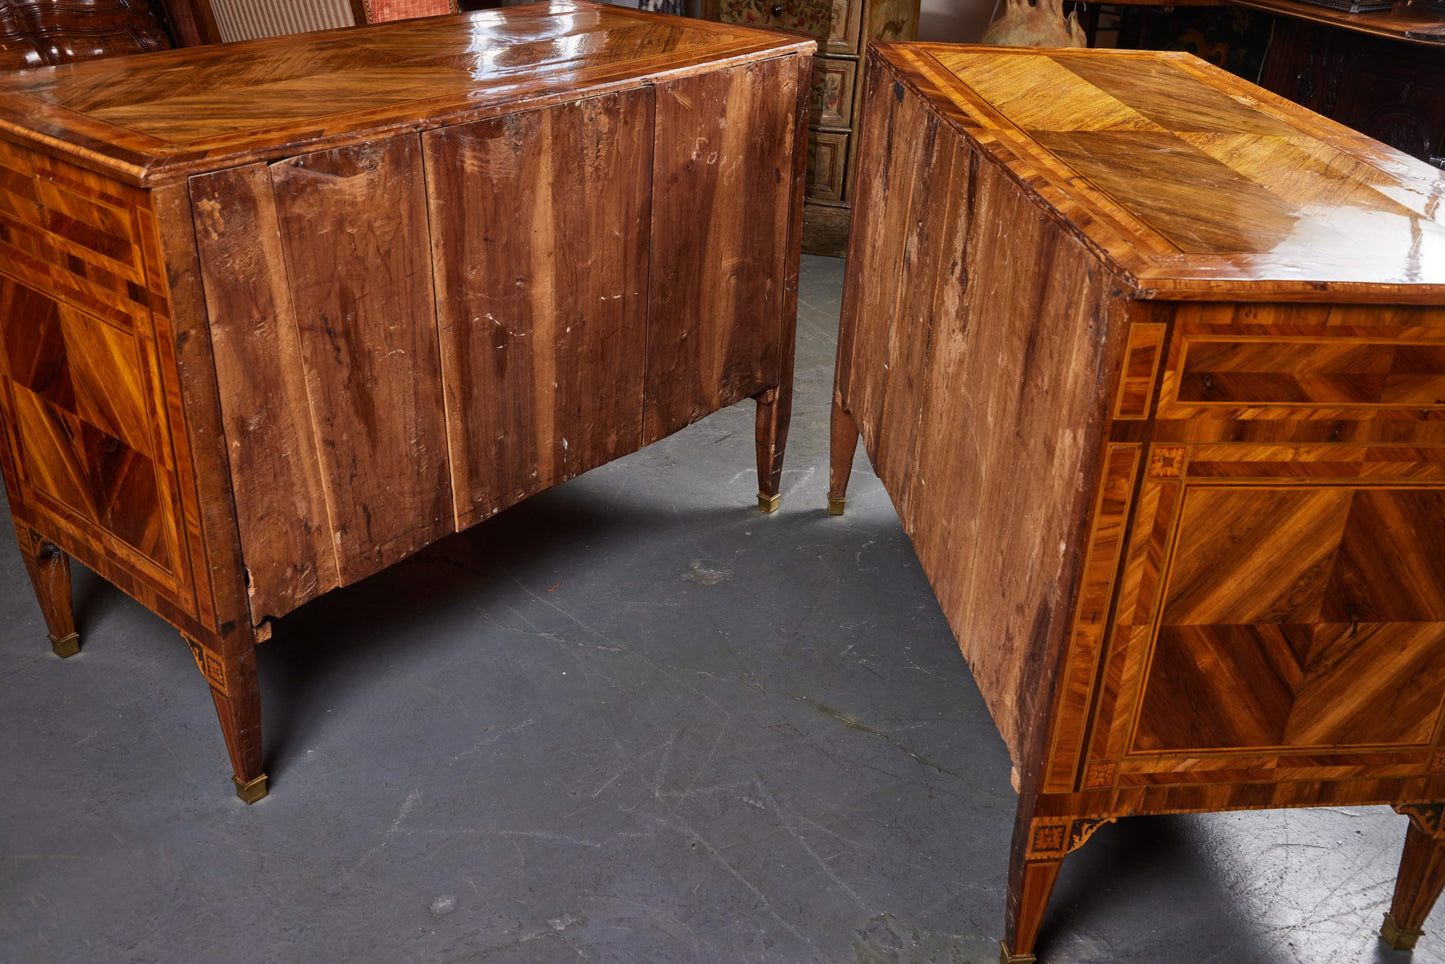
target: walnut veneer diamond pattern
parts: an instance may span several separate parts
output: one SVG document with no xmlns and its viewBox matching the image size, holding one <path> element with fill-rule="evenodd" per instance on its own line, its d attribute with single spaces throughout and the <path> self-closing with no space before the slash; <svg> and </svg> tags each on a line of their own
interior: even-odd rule
<svg viewBox="0 0 1445 964">
<path fill-rule="evenodd" d="M 85 520 L 98 525 L 165 567 L 170 565 L 142 387 L 134 374 L 142 368 L 133 336 L 6 278 L 0 278 L 0 323 L 22 465 L 27 466 L 26 480 Z"/>
<path fill-rule="evenodd" d="M 1233 257 L 1234 265 L 1196 261 L 1195 271 L 1230 273 L 1245 264 L 1273 273 L 1296 258 L 1331 268 L 1322 278 L 1354 280 L 1361 248 L 1371 244 L 1398 250 L 1402 281 L 1419 280 L 1414 268 L 1422 259 L 1445 260 L 1445 231 L 1431 213 L 1441 194 L 1402 192 L 1393 178 L 1348 152 L 1311 135 L 1303 118 L 1298 125 L 1225 91 L 1189 64 L 1176 61 L 1092 60 L 1069 51 L 1003 56 L 977 50 L 952 51 L 930 47 L 936 64 L 967 75 L 967 90 L 952 91 L 956 104 L 984 97 L 993 113 L 984 122 L 989 134 L 1008 148 L 1036 154 L 1041 147 L 1053 155 L 1053 174 L 1089 189 L 1075 198 L 1129 242 L 1121 249 L 1114 238 L 1105 246 L 1155 262 L 1138 266 L 1145 273 L 1175 274 L 1174 254 Z M 1208 205 L 1177 204 L 1180 184 L 1209 199 Z"/>
<path fill-rule="evenodd" d="M 1440 531 L 1445 525 L 1445 493 L 1435 489 L 1337 489 L 1217 488 L 1191 488 L 1186 497 L 1159 632 L 1134 743 L 1136 752 L 1201 749 L 1429 744 L 1434 734 L 1445 689 L 1445 671 L 1437 657 L 1445 638 L 1445 560 L 1432 544 L 1402 537 L 1402 533 Z M 1181 704 L 1195 709 L 1190 715 L 1177 712 Z"/>
</svg>

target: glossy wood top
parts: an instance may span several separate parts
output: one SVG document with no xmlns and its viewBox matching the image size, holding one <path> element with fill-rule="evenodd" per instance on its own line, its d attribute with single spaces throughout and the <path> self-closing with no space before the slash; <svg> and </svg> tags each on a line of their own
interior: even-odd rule
<svg viewBox="0 0 1445 964">
<path fill-rule="evenodd" d="M 1239 5 L 1341 28 L 1354 32 L 1417 43 L 1445 45 L 1445 6 L 1433 0 L 1397 0 L 1389 10 L 1353 14 L 1300 0 L 1233 0 Z M 1441 65 L 1445 68 L 1445 46 L 1441 47 Z"/>
<path fill-rule="evenodd" d="M 1206 299 L 1242 297 L 1241 286 L 1285 300 L 1325 300 L 1347 294 L 1355 300 L 1445 303 L 1445 173 L 1259 89 L 1189 54 L 1092 50 L 1065 51 L 930 44 L 889 44 L 876 48 L 905 82 L 915 85 L 933 107 L 1043 198 L 1087 244 L 1111 261 L 1142 297 Z"/>
<path fill-rule="evenodd" d="M 425 129 L 576 97 L 578 92 L 600 93 L 695 71 L 703 65 L 757 60 L 815 46 L 813 42 L 745 28 L 640 12 L 601 4 L 564 1 L 151 54 L 19 72 L 0 77 L 0 134 L 53 149 L 134 183 L 155 183 L 243 162 L 341 145 L 396 129 Z"/>
</svg>

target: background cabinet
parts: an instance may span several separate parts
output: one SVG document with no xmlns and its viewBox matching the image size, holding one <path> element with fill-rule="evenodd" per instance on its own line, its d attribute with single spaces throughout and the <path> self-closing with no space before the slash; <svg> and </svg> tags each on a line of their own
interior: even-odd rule
<svg viewBox="0 0 1445 964">
<path fill-rule="evenodd" d="M 804 210 L 803 251 L 815 254 L 842 256 L 846 247 L 857 144 L 854 106 L 861 98 L 861 56 L 869 40 L 910 40 L 916 37 L 920 0 L 704 0 L 703 15 L 714 20 L 805 34 L 819 40 L 819 51 L 814 60 L 809 124 L 807 189 Z"/>
<path fill-rule="evenodd" d="M 1340 28 L 1278 15 L 1269 55 L 1260 81 L 1261 85 L 1343 124 L 1440 167 L 1445 167 L 1445 61 L 1440 45 L 1365 35 Z"/>
</svg>

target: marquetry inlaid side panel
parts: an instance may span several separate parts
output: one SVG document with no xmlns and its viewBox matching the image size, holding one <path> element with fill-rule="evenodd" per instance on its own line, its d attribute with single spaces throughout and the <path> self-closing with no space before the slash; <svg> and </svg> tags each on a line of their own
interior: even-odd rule
<svg viewBox="0 0 1445 964">
<path fill-rule="evenodd" d="M 159 262 L 155 220 L 145 193 L 0 141 L 0 418 L 5 425 L 7 484 L 15 513 L 132 594 L 151 602 L 159 597 L 170 618 L 195 607 L 175 451 L 169 431 L 173 417 L 167 387 L 173 374 L 157 334 L 167 329 L 165 281 Z"/>
<path fill-rule="evenodd" d="M 1081 790 L 1137 783 L 1336 778 L 1367 773 L 1422 777 L 1436 756 L 1445 699 L 1443 569 L 1435 551 L 1445 518 L 1445 449 L 1413 450 L 1413 462 L 1397 451 L 1331 451 L 1329 446 L 1221 446 L 1194 448 L 1200 463 L 1189 462 L 1186 447 L 1154 446 L 1138 500 L 1114 615 L 1107 667 L 1102 674 Z M 1354 484 L 1311 485 L 1280 470 L 1289 458 L 1330 469 L 1334 480 Z M 1264 484 L 1250 472 L 1249 456 L 1275 457 L 1279 483 Z M 1353 480 L 1343 475 L 1349 458 L 1359 458 Z M 1244 470 L 1232 478 L 1220 471 L 1231 464 Z M 1071 774 L 1064 769 L 1058 789 L 1067 790 Z"/>
<path fill-rule="evenodd" d="M 1156 417 L 1130 532 L 1087 748 L 1087 762 L 1075 772 L 1067 760 L 1054 759 L 1058 790 L 1289 779 L 1343 779 L 1368 774 L 1421 780 L 1437 761 L 1445 704 L 1445 565 L 1437 548 L 1445 534 L 1445 442 L 1436 413 L 1445 405 L 1445 309 L 1409 306 L 1246 304 L 1179 305 L 1165 347 L 1150 333 L 1129 368 L 1158 365 Z"/>
<path fill-rule="evenodd" d="M 796 129 L 798 59 L 784 57 L 665 82 L 656 87 L 648 331 L 644 441 L 653 442 L 720 408 L 778 385 L 791 208 L 793 141 Z"/>
<path fill-rule="evenodd" d="M 642 437 L 652 144 L 652 89 L 641 88 L 425 134 L 438 312 L 457 525 L 463 528 L 529 495 L 640 448 Z"/>
</svg>

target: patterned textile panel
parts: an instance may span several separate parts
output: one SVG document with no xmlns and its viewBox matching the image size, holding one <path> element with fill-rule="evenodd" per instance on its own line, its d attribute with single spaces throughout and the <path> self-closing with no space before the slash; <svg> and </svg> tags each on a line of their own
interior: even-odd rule
<svg viewBox="0 0 1445 964">
<path fill-rule="evenodd" d="M 228 42 L 331 28 L 354 26 L 356 22 L 350 0 L 212 0 L 211 5 L 218 29 L 224 42 Z"/>
</svg>

